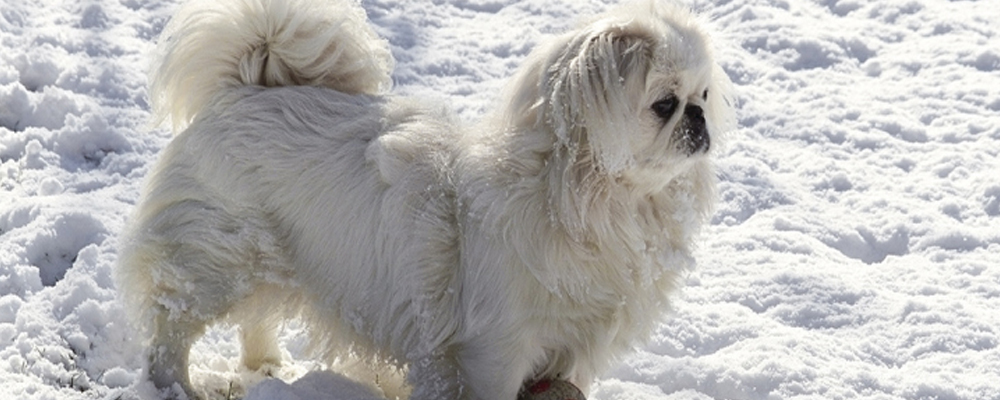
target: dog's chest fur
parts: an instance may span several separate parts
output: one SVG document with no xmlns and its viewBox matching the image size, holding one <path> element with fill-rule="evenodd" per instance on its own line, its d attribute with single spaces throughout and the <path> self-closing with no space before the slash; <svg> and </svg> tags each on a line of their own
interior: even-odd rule
<svg viewBox="0 0 1000 400">
<path fill-rule="evenodd" d="M 534 338 L 527 341 L 539 347 L 528 352 L 546 354 L 537 361 L 536 373 L 550 376 L 571 374 L 582 363 L 604 362 L 624 352 L 646 337 L 668 308 L 668 295 L 677 287 L 679 275 L 694 265 L 689 245 L 700 224 L 699 194 L 684 175 L 657 193 L 639 195 L 622 183 L 608 182 L 602 194 L 589 200 L 586 210 L 574 210 L 585 223 L 579 231 L 571 231 L 559 218 L 559 203 L 552 201 L 546 162 L 527 174 L 510 167 L 512 163 L 520 166 L 532 163 L 509 158 L 512 153 L 495 150 L 488 141 L 458 166 L 458 220 L 462 239 L 462 273 L 467 281 L 462 288 L 476 288 L 484 293 L 465 293 L 462 303 L 469 336 L 480 334 L 479 330 L 500 327 L 497 340 L 506 335 Z M 516 292 L 506 296 L 493 296 L 489 288 Z M 587 370 L 599 370 L 604 366 L 588 365 Z"/>
</svg>

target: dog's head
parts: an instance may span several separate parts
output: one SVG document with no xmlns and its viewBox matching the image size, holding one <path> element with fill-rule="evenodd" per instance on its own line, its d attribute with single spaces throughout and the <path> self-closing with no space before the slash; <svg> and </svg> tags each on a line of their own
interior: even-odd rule
<svg viewBox="0 0 1000 400">
<path fill-rule="evenodd" d="M 531 143 L 514 146 L 520 150 L 531 146 L 533 153 L 546 155 L 539 162 L 549 177 L 551 202 L 557 217 L 571 231 L 585 230 L 597 205 L 620 200 L 621 196 L 610 194 L 613 190 L 625 190 L 629 196 L 644 197 L 654 193 L 684 193 L 701 220 L 710 212 L 715 178 L 707 155 L 719 147 L 723 133 L 735 125 L 729 97 L 730 84 L 727 75 L 714 63 L 708 38 L 696 19 L 689 11 L 660 0 L 640 0 L 600 16 L 582 28 L 559 37 L 533 53 L 519 74 L 508 98 L 504 117 L 518 132 L 535 132 L 522 138 Z"/>
<path fill-rule="evenodd" d="M 508 118 L 521 127 L 541 127 L 552 134 L 550 138 L 579 173 L 612 176 L 657 190 L 705 158 L 720 142 L 721 136 L 732 124 L 728 78 L 714 62 L 707 37 L 690 11 L 659 1 L 646 0 L 621 7 L 599 17 L 584 27 L 554 40 L 549 46 L 534 53 L 522 73 L 511 98 Z"/>
</svg>

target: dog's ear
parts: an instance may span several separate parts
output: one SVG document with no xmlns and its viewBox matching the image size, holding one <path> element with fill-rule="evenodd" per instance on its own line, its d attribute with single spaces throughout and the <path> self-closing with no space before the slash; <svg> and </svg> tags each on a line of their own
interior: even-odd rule
<svg viewBox="0 0 1000 400">
<path fill-rule="evenodd" d="M 638 114 L 646 91 L 646 80 L 652 63 L 653 41 L 646 36 L 614 26 L 606 26 L 573 36 L 543 64 L 539 98 L 535 106 L 537 124 L 544 124 L 555 137 L 550 160 L 550 203 L 558 220 L 574 237 L 583 234 L 593 205 L 601 203 L 606 191 L 603 187 L 636 162 L 631 138 L 640 130 Z"/>
<path fill-rule="evenodd" d="M 652 57 L 652 40 L 641 34 L 611 26 L 575 38 L 552 68 L 546 87 L 551 123 L 559 145 L 568 147 L 579 156 L 589 156 L 593 165 L 601 173 L 616 174 L 635 163 L 627 135 L 637 129 L 638 111 L 644 92 Z"/>
<path fill-rule="evenodd" d="M 551 190 L 549 202 L 555 218 L 574 236 L 581 235 L 592 204 L 598 203 L 604 191 L 601 187 L 635 162 L 629 136 L 639 129 L 639 114 L 646 89 L 646 81 L 652 65 L 655 42 L 652 35 L 633 23 L 624 24 L 619 21 L 596 22 L 586 29 L 554 39 L 548 46 L 535 50 L 509 86 L 513 90 L 505 94 L 504 123 L 513 125 L 517 131 L 536 132 L 540 134 L 520 136 L 517 149 L 524 154 L 545 154 L 544 159 L 525 156 L 517 158 L 526 169 L 545 169 Z"/>
</svg>

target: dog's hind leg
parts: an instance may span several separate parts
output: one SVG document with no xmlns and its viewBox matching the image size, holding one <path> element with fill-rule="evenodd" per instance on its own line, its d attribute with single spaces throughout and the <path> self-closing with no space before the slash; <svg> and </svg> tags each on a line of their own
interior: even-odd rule
<svg viewBox="0 0 1000 400">
<path fill-rule="evenodd" d="M 240 336 L 242 344 L 242 365 L 250 371 L 260 371 L 266 374 L 270 373 L 269 368 L 280 367 L 282 358 L 277 336 L 281 325 L 286 316 L 294 316 L 293 306 L 296 302 L 292 290 L 280 286 L 262 285 L 252 292 L 250 297 L 240 302 L 233 313 L 234 321 L 240 325 Z"/>
<path fill-rule="evenodd" d="M 265 324 L 252 324 L 242 323 L 240 331 L 242 346 L 242 363 L 249 371 L 258 371 L 265 367 L 276 367 L 280 366 L 282 357 L 277 341 L 276 327 Z"/>
<path fill-rule="evenodd" d="M 150 339 L 148 376 L 158 389 L 172 391 L 179 398 L 177 384 L 187 396 L 194 396 L 188 373 L 189 350 L 202 335 L 208 325 L 224 319 L 244 300 L 251 297 L 261 278 L 254 271 L 266 257 L 261 246 L 273 246 L 268 235 L 260 233 L 259 221 L 252 215 L 231 215 L 224 207 L 206 202 L 189 200 L 170 204 L 149 217 L 139 228 L 124 268 L 132 271 L 129 275 L 138 300 L 145 309 L 138 312 L 148 315 Z M 250 359 L 265 360 L 276 353 L 273 333 L 250 333 L 249 341 L 258 344 L 251 347 L 264 350 L 250 355 Z M 281 303 L 283 299 L 273 299 L 272 303 Z"/>
<path fill-rule="evenodd" d="M 154 330 L 149 352 L 149 362 L 147 374 L 158 389 L 169 391 L 169 398 L 181 398 L 181 392 L 191 399 L 198 398 L 191 386 L 188 371 L 188 362 L 190 349 L 195 340 L 203 334 L 205 327 L 204 322 L 174 320 L 169 317 L 170 313 L 164 309 L 157 312 L 154 321 Z"/>
</svg>

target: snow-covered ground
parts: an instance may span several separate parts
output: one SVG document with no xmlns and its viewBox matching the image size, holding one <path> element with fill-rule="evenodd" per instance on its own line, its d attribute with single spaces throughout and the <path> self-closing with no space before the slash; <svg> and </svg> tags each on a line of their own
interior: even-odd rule
<svg viewBox="0 0 1000 400">
<path fill-rule="evenodd" d="M 690 4 L 715 26 L 719 60 L 737 86 L 740 126 L 720 161 L 721 201 L 699 251 L 699 268 L 689 276 L 672 318 L 661 325 L 652 341 L 597 381 L 591 399 L 1000 399 L 1000 22 L 1000 5 L 995 1 L 897 0 L 694 0 Z M 177 5 L 171 0 L 1 0 L 0 5 L 0 399 L 132 399 L 150 389 L 137 384 L 140 352 L 123 318 L 112 275 L 119 232 L 137 197 L 141 180 L 169 138 L 165 131 L 146 128 L 145 65 L 156 35 Z M 396 91 L 448 102 L 463 118 L 476 119 L 526 54 L 540 40 L 608 7 L 607 0 L 367 0 L 363 2 L 379 33 L 390 39 L 397 62 Z M 318 366 L 304 353 L 301 327 L 291 322 L 284 331 L 286 368 L 277 374 L 285 381 L 252 376 L 237 369 L 238 347 L 231 328 L 212 329 L 193 351 L 193 378 L 223 399 L 232 393 L 254 399 L 374 399 L 372 392 Z"/>
</svg>

